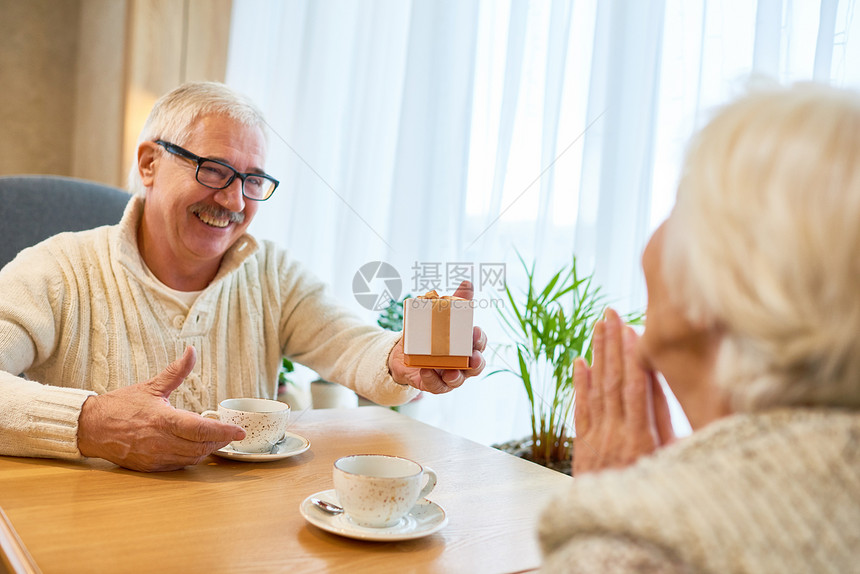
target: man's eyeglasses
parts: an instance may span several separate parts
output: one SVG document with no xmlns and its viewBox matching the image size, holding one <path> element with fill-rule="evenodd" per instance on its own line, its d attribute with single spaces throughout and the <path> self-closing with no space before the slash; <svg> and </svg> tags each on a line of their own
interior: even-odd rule
<svg viewBox="0 0 860 574">
<path fill-rule="evenodd" d="M 162 140 L 154 140 L 156 144 L 161 145 L 168 152 L 196 163 L 196 180 L 201 184 L 212 189 L 218 190 L 228 188 L 237 176 L 242 182 L 242 192 L 244 197 L 256 201 L 264 201 L 272 195 L 279 184 L 277 180 L 268 175 L 260 173 L 241 173 L 228 164 L 217 160 L 198 156 L 175 144 Z"/>
</svg>

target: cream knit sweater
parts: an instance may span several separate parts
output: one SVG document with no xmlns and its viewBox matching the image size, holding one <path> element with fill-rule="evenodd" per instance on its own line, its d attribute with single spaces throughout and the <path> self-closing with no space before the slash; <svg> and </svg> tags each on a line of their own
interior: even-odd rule
<svg viewBox="0 0 860 574">
<path fill-rule="evenodd" d="M 823 408 L 807 410 L 787 409 L 758 414 L 736 415 L 716 422 L 631 467 L 620 471 L 606 471 L 577 478 L 574 485 L 543 512 L 539 538 L 546 556 L 544 572 L 694 572 L 721 573 L 860 572 L 860 416 L 859 412 Z"/>
<path fill-rule="evenodd" d="M 0 455 L 79 458 L 77 444 L 77 423 L 82 403 L 93 393 L 103 393 L 154 377 L 193 344 L 199 359 L 188 379 L 170 396 L 174 406 L 198 412 L 214 408 L 224 398 L 240 396 L 275 397 L 281 356 L 287 356 L 317 371 L 323 378 L 340 383 L 383 405 L 409 401 L 418 391 L 395 383 L 388 372 L 387 357 L 400 336 L 367 324 L 336 304 L 323 285 L 283 251 L 266 241 L 259 244 L 250 236 L 241 237 L 225 256 L 217 276 L 189 308 L 147 272 L 137 249 L 136 235 L 144 200 L 132 198 L 120 224 L 78 233 L 63 233 L 23 252 L 0 272 Z M 16 374 L 26 373 L 27 381 Z"/>
</svg>

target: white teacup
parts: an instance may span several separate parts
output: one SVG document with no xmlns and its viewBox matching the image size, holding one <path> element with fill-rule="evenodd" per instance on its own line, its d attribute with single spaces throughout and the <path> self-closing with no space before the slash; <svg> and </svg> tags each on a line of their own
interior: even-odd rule
<svg viewBox="0 0 860 574">
<path fill-rule="evenodd" d="M 338 459 L 334 464 L 333 473 L 333 480 L 340 504 L 349 518 L 357 525 L 371 527 L 387 527 L 395 525 L 415 506 L 419 499 L 423 498 L 431 492 L 437 483 L 437 476 L 433 470 L 408 459 L 384 455 L 353 455 Z M 428 478 L 422 489 L 422 484 L 424 476 Z"/>
<path fill-rule="evenodd" d="M 254 453 L 269 452 L 275 444 L 281 440 L 285 435 L 291 407 L 285 403 L 273 400 L 254 398 L 235 398 L 225 400 L 220 403 L 217 411 L 208 410 L 202 413 L 204 417 L 218 419 L 222 422 L 235 424 L 245 429 L 246 437 L 239 441 L 234 441 L 230 444 L 235 451 Z"/>
</svg>

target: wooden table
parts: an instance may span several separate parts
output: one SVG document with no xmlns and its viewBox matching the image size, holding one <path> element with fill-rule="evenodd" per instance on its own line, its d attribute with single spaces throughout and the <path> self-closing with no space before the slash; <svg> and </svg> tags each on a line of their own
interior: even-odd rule
<svg viewBox="0 0 860 574">
<path fill-rule="evenodd" d="M 201 464 L 175 472 L 147 474 L 126 470 L 99 459 L 76 462 L 0 457 L 0 506 L 14 529 L 4 528 L 0 513 L 0 549 L 7 552 L 6 563 L 26 567 L 27 555 L 14 556 L 14 531 L 44 574 L 59 572 L 396 572 L 485 573 L 533 571 L 541 564 L 535 535 L 538 516 L 553 492 L 572 483 L 570 477 L 454 435 L 378 406 L 347 409 L 317 410 L 294 413 L 291 430 L 311 440 L 309 452 L 274 462 L 252 463 L 210 457 Z M 449 521 L 443 530 L 424 538 L 394 542 L 367 542 L 336 536 L 308 524 L 299 513 L 299 504 L 311 494 L 332 488 L 331 464 L 341 456 L 358 453 L 378 453 L 405 456 L 435 469 L 440 481 L 429 497 L 446 511 Z"/>
</svg>

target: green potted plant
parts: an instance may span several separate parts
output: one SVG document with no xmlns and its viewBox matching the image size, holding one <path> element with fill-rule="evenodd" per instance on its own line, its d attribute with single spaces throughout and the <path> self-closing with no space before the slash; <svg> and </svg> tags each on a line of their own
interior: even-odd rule
<svg viewBox="0 0 860 574">
<path fill-rule="evenodd" d="M 287 357 L 282 357 L 282 362 L 278 374 L 278 390 L 277 394 L 279 399 L 283 396 L 286 396 L 290 385 L 296 388 L 296 383 L 292 380 L 291 375 L 295 370 L 294 364 Z"/>
<path fill-rule="evenodd" d="M 506 305 L 499 308 L 501 320 L 516 349 L 517 364 L 491 373 L 510 372 L 522 381 L 529 401 L 531 420 L 531 438 L 524 441 L 513 441 L 498 447 L 545 466 L 569 473 L 572 454 L 572 418 L 575 384 L 573 370 L 574 360 L 579 356 L 591 361 L 591 336 L 594 324 L 602 315 L 605 304 L 599 287 L 594 285 L 592 274 L 583 275 L 578 271 L 576 258 L 553 275 L 545 285 L 537 285 L 534 262 L 530 268 L 518 253 L 527 281 L 526 289 L 521 298 L 516 297 L 506 285 Z"/>
<path fill-rule="evenodd" d="M 403 328 L 403 307 L 405 299 L 411 297 L 410 293 L 397 300 L 392 300 L 389 304 L 379 315 L 377 319 L 378 325 L 384 329 L 395 332 L 401 332 Z"/>
</svg>

